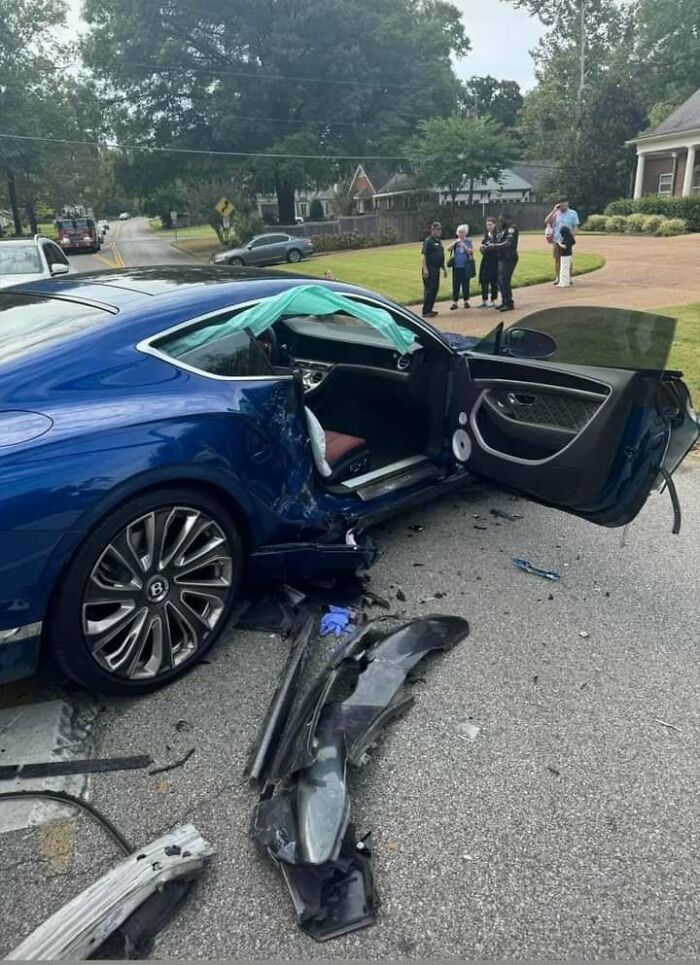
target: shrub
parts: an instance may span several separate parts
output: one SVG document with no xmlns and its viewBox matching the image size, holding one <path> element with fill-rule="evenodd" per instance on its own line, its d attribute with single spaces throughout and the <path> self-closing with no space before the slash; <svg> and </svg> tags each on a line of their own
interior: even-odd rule
<svg viewBox="0 0 700 965">
<path fill-rule="evenodd" d="M 653 195 L 647 195 L 639 199 L 621 199 L 611 202 L 604 211 L 609 215 L 625 215 L 639 213 L 647 215 L 660 215 L 667 219 L 682 219 L 686 221 L 688 231 L 695 232 L 700 232 L 700 196 L 696 195 L 688 197 L 673 197 Z"/>
<path fill-rule="evenodd" d="M 319 198 L 314 198 L 311 202 L 309 210 L 309 220 L 312 222 L 324 221 L 324 211 L 322 203 Z"/>
<path fill-rule="evenodd" d="M 621 215 L 614 215 L 607 218 L 606 227 L 606 231 L 609 233 L 623 233 L 626 228 L 627 218 Z"/>
<path fill-rule="evenodd" d="M 604 215 L 598 214 L 590 215 L 582 227 L 582 230 L 587 231 L 604 231 L 606 230 L 608 218 Z"/>
<path fill-rule="evenodd" d="M 643 232 L 645 223 L 648 217 L 655 217 L 639 213 L 634 213 L 627 216 L 626 221 L 626 231 L 631 234 L 638 234 Z"/>
<path fill-rule="evenodd" d="M 328 252 L 348 250 L 354 250 L 396 243 L 396 234 L 393 229 L 390 228 L 378 235 L 363 235 L 357 232 L 349 232 L 341 234 L 326 234 L 314 235 L 311 239 L 316 252 Z"/>
<path fill-rule="evenodd" d="M 619 199 L 609 203 L 605 209 L 604 214 L 610 216 L 621 215 L 626 216 L 631 214 L 636 211 L 634 199 Z"/>
<path fill-rule="evenodd" d="M 687 224 L 685 220 L 680 218 L 670 218 L 662 221 L 656 232 L 656 236 L 669 237 L 683 234 L 687 232 Z"/>
<path fill-rule="evenodd" d="M 643 233 L 654 236 L 665 219 L 664 219 L 663 215 L 652 214 L 650 215 L 641 215 L 644 219 L 643 226 Z"/>
</svg>

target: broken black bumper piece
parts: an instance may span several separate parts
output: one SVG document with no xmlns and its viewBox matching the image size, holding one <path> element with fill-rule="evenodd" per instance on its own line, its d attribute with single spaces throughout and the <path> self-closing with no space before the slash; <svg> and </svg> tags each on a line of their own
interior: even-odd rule
<svg viewBox="0 0 700 965">
<path fill-rule="evenodd" d="M 320 942 L 374 923 L 379 902 L 372 875 L 372 851 L 369 836 L 357 841 L 350 819 L 350 802 L 346 781 L 347 763 L 360 767 L 388 722 L 406 710 L 414 702 L 404 685 L 413 668 L 431 651 L 450 650 L 469 634 L 468 622 L 458 617 L 431 616 L 406 623 L 394 632 L 382 634 L 372 625 L 341 646 L 302 700 L 279 738 L 276 752 L 267 768 L 264 796 L 256 808 L 253 825 L 253 838 L 277 863 L 287 884 L 301 929 Z M 297 664 L 292 659 L 286 671 L 294 676 Z M 280 716 L 274 713 L 276 735 L 280 734 Z M 272 753 L 268 742 L 265 756 Z"/>
</svg>

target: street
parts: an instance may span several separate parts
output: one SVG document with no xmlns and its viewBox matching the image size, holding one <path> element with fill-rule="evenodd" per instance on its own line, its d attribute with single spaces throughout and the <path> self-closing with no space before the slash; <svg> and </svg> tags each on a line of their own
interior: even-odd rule
<svg viewBox="0 0 700 965">
<path fill-rule="evenodd" d="M 700 898 L 697 887 L 699 805 L 697 793 L 700 683 L 698 672 L 697 575 L 700 564 L 700 464 L 692 455 L 676 476 L 684 514 L 682 533 L 673 537 L 669 496 L 653 495 L 629 530 L 604 530 L 492 489 L 479 488 L 397 519 L 376 533 L 382 556 L 371 571 L 371 587 L 409 617 L 437 611 L 465 616 L 472 633 L 456 650 L 422 665 L 413 709 L 390 725 L 365 769 L 349 776 L 357 832 L 373 831 L 376 882 L 383 902 L 375 927 L 319 946 L 299 932 L 282 880 L 269 860 L 255 850 L 248 832 L 255 796 L 242 779 L 244 762 L 287 654 L 278 636 L 231 630 L 204 662 L 182 681 L 138 700 L 68 698 L 96 709 L 94 757 L 148 753 L 159 761 L 175 761 L 194 748 L 186 764 L 158 777 L 142 771 L 94 775 L 89 796 L 134 842 L 145 843 L 176 823 L 191 820 L 217 849 L 213 864 L 156 943 L 156 958 L 648 958 L 694 958 L 700 946 Z M 4 924 L 0 952 L 5 953 L 31 928 L 115 862 L 115 848 L 82 817 L 3 835 Z M 50 681 L 36 678 L 15 688 L 16 699 L 40 699 L 57 695 Z M 515 569 L 513 556 L 562 573 L 561 583 L 550 583 Z M 492 507 L 524 518 L 513 521 L 489 514 Z M 315 663 L 333 646 L 318 638 Z"/>
<path fill-rule="evenodd" d="M 81 254 L 71 256 L 71 263 L 78 272 L 137 266 L 197 263 L 198 259 L 174 247 L 168 240 L 149 230 L 147 218 L 133 218 L 127 221 L 113 220 L 101 251 L 97 254 Z"/>
</svg>

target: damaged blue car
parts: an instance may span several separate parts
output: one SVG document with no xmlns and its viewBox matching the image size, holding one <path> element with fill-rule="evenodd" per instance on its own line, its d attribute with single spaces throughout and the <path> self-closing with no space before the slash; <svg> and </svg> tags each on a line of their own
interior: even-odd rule
<svg viewBox="0 0 700 965">
<path fill-rule="evenodd" d="M 373 558 L 366 532 L 379 520 L 482 478 L 603 526 L 620 526 L 635 518 L 653 487 L 673 488 L 672 474 L 699 435 L 698 423 L 680 373 L 667 371 L 675 320 L 640 312 L 580 307 L 547 310 L 477 341 L 449 338 L 406 309 L 362 288 L 268 271 L 192 266 L 116 270 L 18 286 L 0 293 L 0 682 L 30 674 L 46 651 L 67 675 L 92 690 L 133 695 L 164 684 L 189 669 L 218 638 L 245 583 L 264 583 L 353 570 Z"/>
</svg>

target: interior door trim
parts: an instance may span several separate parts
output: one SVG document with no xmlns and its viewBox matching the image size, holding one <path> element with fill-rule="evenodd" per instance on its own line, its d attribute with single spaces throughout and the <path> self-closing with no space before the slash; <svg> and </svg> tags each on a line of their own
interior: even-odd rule
<svg viewBox="0 0 700 965">
<path fill-rule="evenodd" d="M 541 459 L 527 459 L 511 455 L 494 449 L 486 443 L 478 426 L 477 415 L 488 391 L 486 387 L 480 394 L 470 412 L 470 428 L 478 446 L 491 455 L 506 461 L 527 466 L 535 466 L 544 465 L 557 459 L 573 445 L 583 433 L 587 431 L 594 421 L 598 417 L 612 397 L 612 389 L 609 395 L 603 398 L 599 407 L 583 428 L 576 433 L 569 443 L 552 455 Z M 560 391 L 575 391 L 566 389 Z M 600 400 L 601 396 L 594 396 Z M 522 383 L 527 386 L 530 383 Z"/>
<path fill-rule="evenodd" d="M 512 389 L 536 390 L 558 394 L 564 393 L 603 403 L 612 395 L 612 388 L 609 384 L 602 382 L 598 383 L 609 391 L 599 393 L 567 387 L 561 387 L 551 384 L 526 381 L 517 381 L 505 379 L 473 379 L 472 384 L 478 387 L 494 387 L 507 386 Z"/>
</svg>

